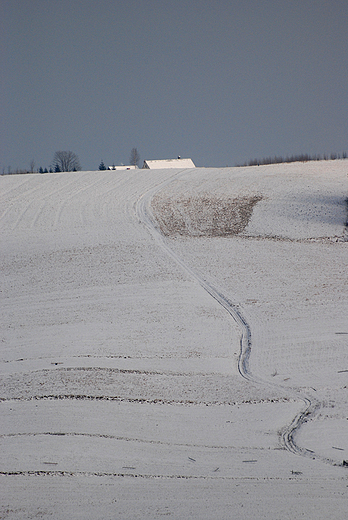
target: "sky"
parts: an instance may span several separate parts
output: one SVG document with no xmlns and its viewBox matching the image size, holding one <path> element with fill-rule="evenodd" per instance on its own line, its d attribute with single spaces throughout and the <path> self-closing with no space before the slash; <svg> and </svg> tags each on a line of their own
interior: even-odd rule
<svg viewBox="0 0 348 520">
<path fill-rule="evenodd" d="M 83 170 L 96 170 L 102 159 L 105 164 L 128 164 L 131 150 L 135 146 L 143 160 L 189 157 L 199 166 L 215 167 L 232 166 L 252 159 L 278 155 L 341 153 L 348 150 L 348 0 L 23 0 L 0 0 L 0 36 L 1 52 L 0 173 L 27 168 L 35 160 L 35 167 L 50 167 L 56 150 L 71 150 L 78 155 Z"/>
</svg>

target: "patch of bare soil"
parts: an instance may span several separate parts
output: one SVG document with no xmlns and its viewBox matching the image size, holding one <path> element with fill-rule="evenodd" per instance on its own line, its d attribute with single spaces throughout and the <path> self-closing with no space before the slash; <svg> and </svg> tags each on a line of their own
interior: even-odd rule
<svg viewBox="0 0 348 520">
<path fill-rule="evenodd" d="M 151 204 L 154 215 L 162 232 L 165 236 L 202 236 L 207 237 L 220 236 L 229 236 L 241 233 L 247 226 L 252 214 L 253 208 L 256 203 L 260 201 L 262 197 L 257 195 L 249 197 L 245 196 L 237 198 L 225 197 L 213 197 L 208 194 L 188 197 L 179 196 L 173 197 L 168 197 L 162 194 L 158 194 L 153 199 Z"/>
</svg>

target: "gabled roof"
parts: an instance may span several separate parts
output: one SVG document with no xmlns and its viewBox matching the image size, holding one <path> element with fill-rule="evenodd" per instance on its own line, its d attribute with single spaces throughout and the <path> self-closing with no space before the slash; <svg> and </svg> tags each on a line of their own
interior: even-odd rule
<svg viewBox="0 0 348 520">
<path fill-rule="evenodd" d="M 193 162 L 190 158 L 179 158 L 175 159 L 155 160 L 145 160 L 143 164 L 143 168 L 148 169 L 154 169 L 177 168 L 195 168 L 195 164 Z"/>
</svg>

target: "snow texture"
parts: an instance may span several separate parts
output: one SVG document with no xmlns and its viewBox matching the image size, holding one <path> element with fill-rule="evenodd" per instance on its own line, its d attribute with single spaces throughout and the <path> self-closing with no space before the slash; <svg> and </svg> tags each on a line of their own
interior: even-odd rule
<svg viewBox="0 0 348 520">
<path fill-rule="evenodd" d="M 348 342 L 347 238 L 348 160 L 238 168 L 210 169 L 200 168 L 15 175 L 1 177 L 1 370 L 0 387 L 1 497 L 0 519 L 56 518 L 115 519 L 195 518 L 200 519 L 343 519 L 348 515 Z"/>
</svg>

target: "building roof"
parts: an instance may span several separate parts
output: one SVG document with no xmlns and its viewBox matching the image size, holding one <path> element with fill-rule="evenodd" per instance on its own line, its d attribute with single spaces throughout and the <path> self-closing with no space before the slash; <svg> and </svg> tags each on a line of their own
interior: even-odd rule
<svg viewBox="0 0 348 520">
<path fill-rule="evenodd" d="M 180 158 L 175 159 L 155 160 L 145 160 L 143 164 L 143 168 L 150 169 L 155 169 L 176 168 L 195 168 L 195 164 L 193 163 L 192 159 L 188 158 Z"/>
<path fill-rule="evenodd" d="M 113 165 L 108 167 L 108 170 L 127 170 L 136 169 L 136 166 L 132 165 Z"/>
</svg>

